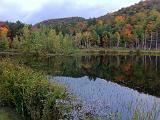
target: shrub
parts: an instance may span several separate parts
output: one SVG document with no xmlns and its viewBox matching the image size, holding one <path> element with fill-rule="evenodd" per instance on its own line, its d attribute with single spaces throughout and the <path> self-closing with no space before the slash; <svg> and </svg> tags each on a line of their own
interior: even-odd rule
<svg viewBox="0 0 160 120">
<path fill-rule="evenodd" d="M 41 72 L 36 72 L 29 68 L 23 65 L 19 65 L 18 63 L 14 63 L 14 62 L 7 59 L 8 60 L 1 60 L 0 63 L 0 101 L 4 103 L 8 103 L 13 105 L 16 109 L 17 112 L 22 115 L 23 118 L 27 118 L 35 120 L 56 120 L 62 118 L 63 118 L 63 109 L 64 111 L 66 106 L 58 105 L 57 102 L 59 100 L 67 100 L 68 96 L 66 92 L 65 87 L 57 84 L 55 83 L 50 83 L 46 78 Z"/>
<path fill-rule="evenodd" d="M 0 37 L 0 51 L 4 51 L 8 49 L 9 49 L 9 43 L 8 38 L 4 35 Z"/>
</svg>

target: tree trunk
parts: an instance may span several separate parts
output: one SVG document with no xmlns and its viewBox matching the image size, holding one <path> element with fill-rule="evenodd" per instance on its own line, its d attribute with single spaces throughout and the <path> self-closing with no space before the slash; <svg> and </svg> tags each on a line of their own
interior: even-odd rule
<svg viewBox="0 0 160 120">
<path fill-rule="evenodd" d="M 158 50 L 158 31 L 156 31 L 156 50 Z"/>
<path fill-rule="evenodd" d="M 120 41 L 121 40 L 117 39 L 117 43 L 116 47 L 119 48 L 119 45 Z"/>
<path fill-rule="evenodd" d="M 149 50 L 151 50 L 153 41 L 153 33 L 151 31 L 151 39 L 150 46 Z"/>
<path fill-rule="evenodd" d="M 140 47 L 140 40 L 138 38 L 138 50 Z"/>
<path fill-rule="evenodd" d="M 158 70 L 158 58 L 156 54 L 156 73 Z"/>
<path fill-rule="evenodd" d="M 145 51 L 147 49 L 146 40 L 146 32 L 144 36 L 145 44 Z"/>
<path fill-rule="evenodd" d="M 145 38 L 143 33 L 142 39 L 143 39 L 141 46 L 142 49 L 144 49 L 144 44 Z"/>
<path fill-rule="evenodd" d="M 125 41 L 125 49 L 127 45 Z"/>
</svg>

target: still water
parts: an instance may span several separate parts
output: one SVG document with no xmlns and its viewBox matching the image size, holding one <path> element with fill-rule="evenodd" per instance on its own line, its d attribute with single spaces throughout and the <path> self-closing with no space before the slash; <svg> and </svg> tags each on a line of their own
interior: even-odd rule
<svg viewBox="0 0 160 120">
<path fill-rule="evenodd" d="M 160 119 L 160 57 L 156 56 L 82 56 L 80 57 L 70 57 L 66 59 L 61 58 L 58 63 L 60 64 L 59 69 L 56 69 L 57 73 L 52 75 L 51 79 L 55 80 L 60 83 L 67 85 L 70 92 L 77 96 L 77 99 L 82 102 L 82 110 L 92 115 L 105 119 L 108 115 L 112 115 L 114 114 L 118 115 L 122 119 L 127 119 L 133 117 L 136 112 L 140 116 L 145 116 L 149 115 L 158 120 Z"/>
<path fill-rule="evenodd" d="M 93 116 L 104 120 L 110 118 L 119 118 L 123 120 L 132 118 L 137 115 L 141 118 L 146 119 L 150 116 L 156 120 L 160 120 L 160 56 L 136 56 L 132 55 L 128 56 L 101 55 L 89 55 L 85 56 L 59 57 L 49 57 L 45 58 L 29 57 L 25 58 L 21 57 L 15 57 L 20 61 L 25 64 L 30 66 L 34 69 L 45 71 L 50 77 L 49 77 L 51 81 L 55 81 L 62 84 L 66 85 L 68 89 L 68 92 L 76 96 L 77 102 L 81 104 L 81 109 L 77 112 L 82 113 L 86 113 Z M 75 111 L 74 115 L 76 119 L 77 113 Z"/>
</svg>

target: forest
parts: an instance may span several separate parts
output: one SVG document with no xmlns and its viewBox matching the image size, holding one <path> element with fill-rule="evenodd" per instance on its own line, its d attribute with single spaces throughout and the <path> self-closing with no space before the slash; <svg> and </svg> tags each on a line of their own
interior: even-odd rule
<svg viewBox="0 0 160 120">
<path fill-rule="evenodd" d="M 123 8 L 116 12 L 106 14 L 107 15 L 96 18 L 85 19 L 80 17 L 75 17 L 56 19 L 46 20 L 36 24 L 32 25 L 25 24 L 19 21 L 15 23 L 9 22 L 1 22 L 0 27 L 0 50 L 11 50 L 28 52 L 35 53 L 59 53 L 63 54 L 68 53 L 72 53 L 75 49 L 96 48 L 126 48 L 150 50 L 154 49 L 157 50 L 160 48 L 160 0 L 146 0 L 139 3 L 126 8 Z"/>
<path fill-rule="evenodd" d="M 12 113 L 8 112 L 4 114 L 3 112 L 7 107 L 16 115 L 20 118 L 15 120 L 67 120 L 73 119 L 78 120 L 125 120 L 160 120 L 160 45 L 160 0 L 141 0 L 140 2 L 129 7 L 123 8 L 117 11 L 100 17 L 87 19 L 82 17 L 74 17 L 51 19 L 34 24 L 28 24 L 21 21 L 0 21 L 0 120 L 14 120 L 16 118 L 4 119 L 4 117 L 12 115 Z"/>
</svg>

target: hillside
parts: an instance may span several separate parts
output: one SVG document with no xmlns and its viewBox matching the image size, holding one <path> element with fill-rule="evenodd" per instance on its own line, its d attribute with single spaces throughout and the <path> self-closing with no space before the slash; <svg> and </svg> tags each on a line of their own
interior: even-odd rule
<svg viewBox="0 0 160 120">
<path fill-rule="evenodd" d="M 62 32 L 64 34 L 69 34 L 73 35 L 77 38 L 78 43 L 75 45 L 79 47 L 82 46 L 86 47 L 93 46 L 97 45 L 103 47 L 132 47 L 149 49 L 154 48 L 158 49 L 160 46 L 160 37 L 159 33 L 160 21 L 160 0 L 146 0 L 139 3 L 126 8 L 123 8 L 113 13 L 109 13 L 106 15 L 102 16 L 98 18 L 89 19 L 85 20 L 84 18 L 74 17 L 70 18 L 58 19 L 49 20 L 41 22 L 40 24 L 46 25 L 54 29 L 58 32 Z"/>
<path fill-rule="evenodd" d="M 54 19 L 46 20 L 39 23 L 42 24 L 40 23 L 44 24 L 49 25 L 61 24 L 65 25 L 66 24 L 75 24 L 77 22 L 83 21 L 86 19 L 79 17 L 70 17 L 68 18 L 64 18 Z"/>
<path fill-rule="evenodd" d="M 51 28 L 54 28 L 56 31 L 61 32 L 65 34 L 65 33 L 69 33 L 68 34 L 74 31 L 73 29 L 74 29 L 77 24 L 78 23 L 86 21 L 85 18 L 79 17 L 68 17 L 70 18 L 66 18 L 52 19 L 43 21 L 35 25 L 35 26 L 44 25 L 45 25 Z"/>
<path fill-rule="evenodd" d="M 74 17 L 55 19 L 46 20 L 36 24 L 32 27 L 28 27 L 29 30 L 25 31 L 31 31 L 36 33 L 40 31 L 45 32 L 44 36 L 40 36 L 42 38 L 48 34 L 54 35 L 59 37 L 64 38 L 62 36 L 67 36 L 65 39 L 69 40 L 69 44 L 77 48 L 114 48 L 132 48 L 149 50 L 154 49 L 160 49 L 160 0 L 146 0 L 138 3 L 129 7 L 120 9 L 121 10 L 111 13 L 109 13 L 103 16 L 97 18 L 87 19 L 80 17 Z M 24 37 L 25 35 L 23 27 L 27 26 L 18 21 L 17 23 L 6 23 L 9 27 L 9 37 L 13 40 L 10 42 L 14 42 L 14 38 L 16 37 L 19 39 Z M 30 28 L 37 28 L 40 30 L 34 29 Z M 55 34 L 53 31 L 54 28 Z"/>
<path fill-rule="evenodd" d="M 113 19 L 115 17 L 121 15 L 121 16 L 132 17 L 137 14 L 142 13 L 148 13 L 153 10 L 155 10 L 159 12 L 160 12 L 160 0 L 144 0 L 142 1 L 137 4 L 130 6 L 126 8 L 123 8 L 113 13 L 110 13 L 106 15 L 102 16 L 96 19 L 99 19 L 105 21 L 111 20 L 111 18 Z"/>
<path fill-rule="evenodd" d="M 43 24 L 50 26 L 55 26 L 62 25 L 66 26 L 68 25 L 72 25 L 72 26 L 77 24 L 78 22 L 82 22 L 86 21 L 88 22 L 92 21 L 93 23 L 94 25 L 95 23 L 93 21 L 97 20 L 95 21 L 101 20 L 107 24 L 107 22 L 115 21 L 114 20 L 116 16 L 121 16 L 132 17 L 137 14 L 142 13 L 143 13 L 143 12 L 147 14 L 148 13 L 153 10 L 158 10 L 156 11 L 160 12 L 160 0 L 145 0 L 140 2 L 139 3 L 126 8 L 123 8 L 115 12 L 106 14 L 107 15 L 102 16 L 97 18 L 87 19 L 80 17 L 72 17 L 66 18 L 54 19 L 46 20 L 36 24 L 36 25 Z"/>
</svg>

